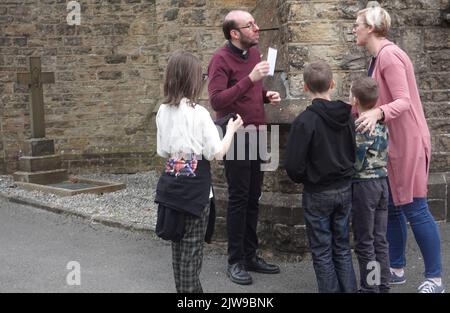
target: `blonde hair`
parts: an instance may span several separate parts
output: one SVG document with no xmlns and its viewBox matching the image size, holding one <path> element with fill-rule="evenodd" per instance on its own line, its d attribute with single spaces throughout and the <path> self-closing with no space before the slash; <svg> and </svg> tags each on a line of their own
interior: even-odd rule
<svg viewBox="0 0 450 313">
<path fill-rule="evenodd" d="M 385 9 L 381 8 L 379 4 L 375 1 L 370 1 L 367 8 L 362 10 L 358 11 L 357 16 L 361 16 L 364 20 L 363 22 L 370 26 L 374 27 L 374 32 L 377 36 L 382 37 L 386 37 L 391 26 L 391 17 Z"/>
</svg>

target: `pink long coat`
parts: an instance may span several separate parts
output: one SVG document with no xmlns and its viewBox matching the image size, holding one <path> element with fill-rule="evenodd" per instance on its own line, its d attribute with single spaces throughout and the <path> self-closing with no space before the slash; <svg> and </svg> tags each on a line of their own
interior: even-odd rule
<svg viewBox="0 0 450 313">
<path fill-rule="evenodd" d="M 431 155 L 431 146 L 430 133 L 426 121 L 415 78 L 412 62 L 405 52 L 388 40 L 384 40 L 384 44 L 378 53 L 375 63 L 375 67 L 372 76 L 379 84 L 379 98 L 377 105 L 385 112 L 385 119 L 389 132 L 388 157 L 388 176 L 394 204 L 399 205 L 411 203 L 414 197 L 427 197 L 428 174 Z"/>
</svg>

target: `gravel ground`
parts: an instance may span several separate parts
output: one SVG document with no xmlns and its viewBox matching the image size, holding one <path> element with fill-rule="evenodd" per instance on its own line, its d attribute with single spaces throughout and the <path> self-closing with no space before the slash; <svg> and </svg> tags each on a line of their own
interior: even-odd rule
<svg viewBox="0 0 450 313">
<path fill-rule="evenodd" d="M 114 175 L 110 174 L 88 175 L 77 175 L 80 177 L 97 180 L 125 183 L 127 189 L 111 193 L 106 193 L 102 195 L 90 194 L 83 194 L 67 197 L 63 197 L 38 191 L 27 191 L 17 187 L 14 183 L 12 176 L 0 176 L 0 195 L 12 199 L 18 199 L 24 202 L 28 202 L 37 203 L 47 207 L 53 208 L 59 211 L 65 211 L 84 216 L 89 218 L 94 221 L 107 221 L 121 224 L 133 228 L 139 229 L 154 230 L 156 219 L 156 211 L 157 207 L 154 202 L 155 190 L 158 178 L 158 174 L 153 171 L 129 175 Z"/>
</svg>

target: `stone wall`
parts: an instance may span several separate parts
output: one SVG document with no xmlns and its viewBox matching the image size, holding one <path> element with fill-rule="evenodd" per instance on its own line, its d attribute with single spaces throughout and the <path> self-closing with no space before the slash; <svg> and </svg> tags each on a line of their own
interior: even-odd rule
<svg viewBox="0 0 450 313">
<path fill-rule="evenodd" d="M 352 29 L 357 11 L 365 7 L 368 1 L 352 1 L 318 0 L 303 1 L 281 0 L 277 1 L 259 0 L 252 12 L 262 29 L 260 44 L 261 53 L 265 53 L 269 45 L 278 48 L 279 52 L 275 77 L 266 81 L 266 85 L 280 91 L 283 96 L 281 107 L 266 106 L 269 123 L 280 125 L 280 152 L 282 161 L 290 121 L 311 102 L 303 91 L 302 77 L 304 65 L 319 58 L 327 61 L 332 67 L 337 85 L 334 92 L 334 97 L 346 100 L 351 80 L 366 74 L 369 56 L 365 50 L 355 45 Z M 437 220 L 444 221 L 449 217 L 449 199 L 448 172 L 450 168 L 448 139 L 450 134 L 448 126 L 450 105 L 449 84 L 450 72 L 448 66 L 450 42 L 449 24 L 444 18 L 444 13 L 449 12 L 449 1 L 381 1 L 381 5 L 391 13 L 393 21 L 393 28 L 389 38 L 396 42 L 410 55 L 415 67 L 419 87 L 433 140 L 432 173 L 429 182 L 429 203 L 431 211 Z M 277 171 L 265 173 L 264 193 L 260 201 L 260 215 L 258 229 L 259 237 L 262 244 L 283 251 L 291 252 L 300 251 L 306 247 L 306 238 L 303 211 L 301 207 L 301 185 L 296 185 L 289 181 L 283 170 L 282 164 Z M 218 195 L 219 216 L 217 220 L 218 229 L 224 233 L 227 192 L 225 188 L 216 188 Z M 222 172 L 220 166 L 216 166 L 216 177 Z M 219 187 L 225 187 L 222 180 L 216 178 Z"/>
<path fill-rule="evenodd" d="M 195 0 L 107 0 L 79 0 L 82 9 L 80 26 L 68 26 L 66 20 L 66 1 L 49 0 L 37 2 L 26 0 L 9 0 L 0 2 L 0 90 L 1 94 L 0 127 L 0 160 L 5 159 L 7 173 L 15 170 L 20 151 L 19 143 L 30 134 L 27 87 L 15 84 L 16 72 L 28 70 L 28 55 L 42 56 L 43 70 L 56 72 L 56 84 L 45 86 L 46 118 L 49 138 L 55 138 L 58 151 L 63 154 L 66 166 L 74 170 L 131 172 L 148 168 L 154 155 L 154 138 L 153 115 L 161 96 L 161 82 L 168 55 L 175 50 L 182 48 L 196 53 L 203 62 L 205 69 L 212 54 L 224 41 L 220 26 L 225 13 L 234 8 L 248 9 L 255 15 L 262 28 L 279 27 L 276 31 L 263 32 L 260 46 L 263 55 L 269 44 L 280 50 L 276 77 L 269 83 L 282 93 L 284 101 L 282 109 L 268 107 L 269 119 L 272 123 L 288 122 L 309 103 L 302 91 L 302 69 L 305 63 L 317 58 L 323 58 L 332 64 L 337 82 L 336 96 L 345 98 L 351 77 L 364 74 L 368 56 L 363 49 L 355 47 L 350 30 L 356 11 L 365 6 L 367 1 L 319 0 L 300 1 L 284 0 L 273 1 L 239 0 L 217 1 Z M 381 1 L 393 17 L 392 39 L 408 52 L 414 62 L 425 110 L 433 137 L 432 171 L 447 171 L 450 163 L 449 99 L 448 92 L 450 50 L 448 24 L 443 18 L 443 13 L 448 11 L 448 0 L 409 0 L 405 1 Z"/>
<path fill-rule="evenodd" d="M 68 26 L 67 21 L 66 1 L 47 1 L 9 0 L 0 2 L 0 89 L 2 113 L 0 117 L 2 147 L 4 151 L 7 172 L 11 174 L 17 167 L 17 160 L 20 154 L 20 142 L 31 135 L 28 106 L 28 87 L 16 84 L 16 72 L 28 72 L 28 56 L 41 56 L 43 70 L 55 72 L 56 84 L 44 85 L 47 137 L 55 139 L 56 149 L 63 157 L 65 165 L 73 172 L 109 171 L 114 172 L 134 172 L 149 168 L 154 152 L 155 136 L 150 127 L 153 110 L 159 98 L 159 89 L 158 44 L 155 0 L 113 0 L 105 1 L 89 0 L 81 1 L 81 25 Z"/>
<path fill-rule="evenodd" d="M 284 124 L 288 127 L 281 126 L 280 143 L 281 156 L 283 154 L 286 135 L 289 129 L 288 125 L 298 113 L 303 111 L 309 101 L 303 91 L 302 73 L 305 64 L 319 58 L 327 61 L 332 67 L 337 84 L 334 94 L 335 98 L 347 99 L 350 81 L 365 74 L 369 57 L 365 49 L 356 47 L 352 30 L 356 12 L 366 6 L 367 1 L 342 1 L 330 0 L 302 1 L 280 0 L 276 2 L 264 0 L 259 0 L 253 14 L 262 27 L 275 30 L 262 33 L 260 48 L 267 49 L 268 44 L 278 47 L 281 53 L 277 68 L 278 75 L 270 84 L 277 86 L 285 96 L 281 108 L 267 107 L 269 123 Z M 448 112 L 450 107 L 449 70 L 450 40 L 449 23 L 446 17 L 450 9 L 449 1 L 427 1 L 411 0 L 409 1 L 379 1 L 391 14 L 394 26 L 389 37 L 409 54 L 414 64 L 418 83 L 433 141 L 433 151 L 429 184 L 429 203 L 431 211 L 437 220 L 444 221 L 449 217 L 448 202 L 449 187 L 447 173 L 450 169 L 448 140 L 450 133 Z M 265 192 L 261 198 L 259 232 L 262 243 L 286 251 L 298 251 L 304 248 L 306 242 L 303 212 L 301 205 L 301 186 L 296 186 L 287 180 L 281 166 L 278 171 L 265 174 Z M 277 12 L 277 17 L 270 13 Z"/>
<path fill-rule="evenodd" d="M 256 0 L 104 0 L 80 0 L 81 10 L 81 26 L 68 26 L 67 21 L 66 1 L 57 0 L 34 1 L 26 0 L 8 0 L 0 2 L 0 173 L 11 173 L 17 169 L 21 141 L 30 136 L 30 125 L 28 107 L 28 88 L 16 83 L 16 73 L 28 71 L 28 56 L 42 56 L 43 70 L 55 72 L 56 84 L 43 86 L 46 109 L 47 137 L 55 139 L 57 152 L 63 156 L 64 164 L 72 173 L 97 172 L 113 172 L 118 173 L 142 171 L 160 164 L 160 159 L 155 156 L 155 138 L 154 115 L 161 97 L 162 78 L 169 53 L 182 48 L 196 53 L 204 63 L 205 71 L 211 54 L 225 42 L 221 30 L 222 17 L 232 8 L 240 8 L 249 10 L 255 6 Z M 203 103 L 207 103 L 207 93 L 203 97 Z"/>
<path fill-rule="evenodd" d="M 384 7 L 393 12 L 392 17 L 395 27 L 391 37 L 409 54 L 414 64 L 417 79 L 428 123 L 432 136 L 432 153 L 431 171 L 435 172 L 450 171 L 450 99 L 449 95 L 450 89 L 450 26 L 449 21 L 444 19 L 444 12 L 450 12 L 450 1 L 413 1 L 382 1 Z"/>
</svg>

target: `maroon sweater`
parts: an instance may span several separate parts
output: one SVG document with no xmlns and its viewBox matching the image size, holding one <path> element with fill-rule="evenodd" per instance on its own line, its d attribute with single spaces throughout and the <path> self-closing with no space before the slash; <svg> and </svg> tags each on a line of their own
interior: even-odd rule
<svg viewBox="0 0 450 313">
<path fill-rule="evenodd" d="M 208 71 L 209 82 L 208 89 L 210 102 L 212 107 L 216 112 L 217 118 L 223 117 L 229 113 L 237 113 L 243 118 L 244 126 L 249 125 L 261 125 L 266 123 L 266 117 L 264 107 L 264 102 L 269 102 L 265 96 L 266 92 L 263 88 L 262 81 L 253 83 L 248 76 L 256 65 L 261 61 L 259 51 L 256 47 L 249 48 L 247 58 L 244 58 L 237 48 L 231 47 L 227 45 L 217 51 L 213 56 L 209 64 Z"/>
</svg>

